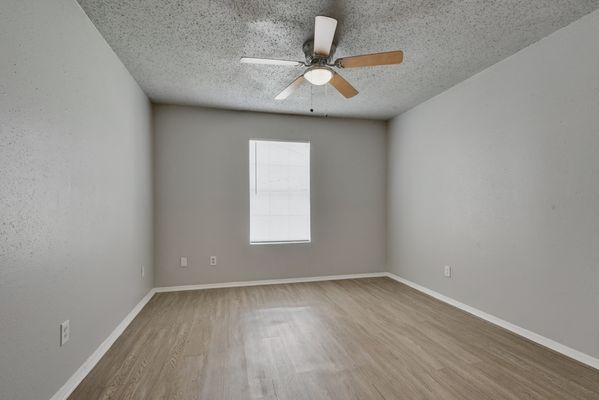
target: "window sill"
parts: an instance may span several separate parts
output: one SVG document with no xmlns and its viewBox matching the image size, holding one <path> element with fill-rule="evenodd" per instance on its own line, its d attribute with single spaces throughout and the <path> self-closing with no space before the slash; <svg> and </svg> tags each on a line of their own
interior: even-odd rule
<svg viewBox="0 0 599 400">
<path fill-rule="evenodd" d="M 250 242 L 250 245 L 266 245 L 295 244 L 310 244 L 312 240 L 299 240 L 297 241 L 278 241 L 258 242 Z"/>
</svg>

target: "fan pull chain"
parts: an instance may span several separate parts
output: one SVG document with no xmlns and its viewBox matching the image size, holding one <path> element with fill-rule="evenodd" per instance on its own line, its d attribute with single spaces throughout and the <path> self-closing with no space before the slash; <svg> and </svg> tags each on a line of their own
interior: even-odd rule
<svg viewBox="0 0 599 400">
<path fill-rule="evenodd" d="M 326 104 L 329 104 L 329 102 L 327 98 L 325 104 L 325 118 L 328 117 L 328 107 L 327 109 Z M 329 84 L 325 85 L 325 98 L 328 97 L 328 88 Z"/>
</svg>

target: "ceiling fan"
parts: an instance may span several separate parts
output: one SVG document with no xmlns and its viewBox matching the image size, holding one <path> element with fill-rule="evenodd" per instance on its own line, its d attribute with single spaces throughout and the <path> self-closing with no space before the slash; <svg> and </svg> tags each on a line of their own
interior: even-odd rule
<svg viewBox="0 0 599 400">
<path fill-rule="evenodd" d="M 314 39 L 306 42 L 303 46 L 306 61 L 297 61 L 261 58 L 245 57 L 240 58 L 241 63 L 307 67 L 305 71 L 274 98 L 279 101 L 288 98 L 305 80 L 314 85 L 323 85 L 329 83 L 346 98 L 352 98 L 359 93 L 354 87 L 333 69 L 333 67 L 340 69 L 395 64 L 400 64 L 403 60 L 403 51 L 394 51 L 339 58 L 331 63 L 336 47 L 333 41 L 338 20 L 324 16 L 316 16 Z"/>
</svg>

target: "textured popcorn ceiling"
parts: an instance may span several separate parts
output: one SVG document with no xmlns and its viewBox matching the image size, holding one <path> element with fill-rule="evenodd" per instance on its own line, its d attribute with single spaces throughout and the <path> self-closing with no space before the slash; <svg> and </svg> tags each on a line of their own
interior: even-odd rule
<svg viewBox="0 0 599 400">
<path fill-rule="evenodd" d="M 200 105 L 221 108 L 304 114 L 310 114 L 310 107 L 317 114 L 388 119 L 439 93 L 599 7 L 599 0 L 407 0 L 287 1 L 265 0 L 252 1 L 210 0 L 79 0 L 82 7 L 153 102 Z M 339 20 L 335 42 L 339 45 L 336 57 L 400 49 L 406 53 L 403 65 L 344 70 L 340 71 L 361 93 L 348 101 L 330 87 L 304 86 L 285 101 L 275 101 L 273 97 L 304 71 L 301 67 L 247 65 L 238 63 L 239 57 L 248 56 L 303 60 L 302 43 L 312 36 L 315 15 L 327 15 Z"/>
</svg>

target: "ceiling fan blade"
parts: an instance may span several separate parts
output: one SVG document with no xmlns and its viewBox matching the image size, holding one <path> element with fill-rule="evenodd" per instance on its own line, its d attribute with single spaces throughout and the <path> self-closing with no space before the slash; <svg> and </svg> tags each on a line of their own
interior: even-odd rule
<svg viewBox="0 0 599 400">
<path fill-rule="evenodd" d="M 303 75 L 301 75 L 297 78 L 281 92 L 275 97 L 275 100 L 283 100 L 290 96 L 305 80 L 305 79 Z"/>
<path fill-rule="evenodd" d="M 395 64 L 399 64 L 403 62 L 403 51 L 389 51 L 391 52 L 376 53 L 364 55 L 346 57 L 335 60 L 335 64 L 343 68 L 349 68 L 373 66 Z"/>
<path fill-rule="evenodd" d="M 276 59 L 260 58 L 246 57 L 242 57 L 240 60 L 241 63 L 252 64 L 278 65 L 295 66 L 299 66 L 304 64 L 298 61 L 282 60 Z"/>
<path fill-rule="evenodd" d="M 329 56 L 331 47 L 334 37 L 337 24 L 337 20 L 329 17 L 323 16 L 316 16 L 315 19 L 314 50 L 314 53 L 320 55 L 325 56 Z"/>
<path fill-rule="evenodd" d="M 355 96 L 359 93 L 353 86 L 340 75 L 335 72 L 333 78 L 329 82 L 332 86 L 336 88 L 343 96 L 347 98 L 351 98 Z"/>
</svg>

